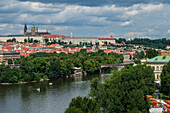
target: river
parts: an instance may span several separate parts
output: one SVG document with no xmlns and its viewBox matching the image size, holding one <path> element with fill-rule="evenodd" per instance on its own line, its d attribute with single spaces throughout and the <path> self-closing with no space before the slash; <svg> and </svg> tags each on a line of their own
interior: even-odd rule
<svg viewBox="0 0 170 113">
<path fill-rule="evenodd" d="M 103 81 L 105 77 L 111 75 L 109 74 L 94 74 L 92 75 L 82 76 L 74 78 L 62 79 L 53 80 L 33 83 L 21 85 L 1 86 L 0 87 L 0 113 L 64 113 L 65 109 L 68 107 L 70 102 L 72 98 L 79 96 L 87 96 L 89 89 L 90 91 L 89 82 L 82 83 L 81 81 L 89 81 L 96 77 L 99 77 L 101 81 Z M 49 85 L 50 81 L 54 85 Z M 40 88 L 40 91 L 37 91 L 37 88 Z"/>
</svg>

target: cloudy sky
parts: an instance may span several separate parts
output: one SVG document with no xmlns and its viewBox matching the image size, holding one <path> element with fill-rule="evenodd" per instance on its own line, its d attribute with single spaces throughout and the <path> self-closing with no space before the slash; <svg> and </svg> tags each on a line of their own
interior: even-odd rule
<svg viewBox="0 0 170 113">
<path fill-rule="evenodd" d="M 115 38 L 119 37 L 130 38 L 128 37 L 151 38 L 153 39 L 158 38 L 170 38 L 170 0 L 0 0 L 0 35 L 23 34 L 24 23 L 28 25 L 28 29 L 30 30 L 33 22 L 36 24 L 34 25 L 40 29 L 38 30 L 47 30 L 52 33 L 59 34 L 63 34 L 67 36 L 72 32 L 74 36 L 89 36 L 108 37 L 112 34 Z"/>
</svg>

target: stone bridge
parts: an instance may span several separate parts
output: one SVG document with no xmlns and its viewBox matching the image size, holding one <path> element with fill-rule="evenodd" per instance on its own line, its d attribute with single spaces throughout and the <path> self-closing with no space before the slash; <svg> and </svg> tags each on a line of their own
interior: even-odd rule
<svg viewBox="0 0 170 113">
<path fill-rule="evenodd" d="M 114 64 L 101 64 L 101 68 L 110 67 L 124 67 L 130 64 L 134 64 L 134 62 L 128 62 L 126 63 Z"/>
</svg>

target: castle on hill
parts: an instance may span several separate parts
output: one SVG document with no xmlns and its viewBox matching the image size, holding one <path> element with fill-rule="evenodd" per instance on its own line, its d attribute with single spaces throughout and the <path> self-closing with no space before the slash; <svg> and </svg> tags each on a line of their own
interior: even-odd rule
<svg viewBox="0 0 170 113">
<path fill-rule="evenodd" d="M 45 32 L 39 32 L 38 30 L 38 26 L 37 29 L 34 25 L 34 22 L 32 26 L 30 33 L 27 29 L 27 25 L 25 23 L 24 30 L 24 35 L 38 35 L 51 34 L 47 31 Z"/>
</svg>

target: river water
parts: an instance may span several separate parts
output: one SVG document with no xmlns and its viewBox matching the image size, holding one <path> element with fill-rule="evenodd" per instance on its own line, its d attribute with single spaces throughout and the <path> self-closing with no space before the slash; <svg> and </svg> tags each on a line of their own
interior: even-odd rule
<svg viewBox="0 0 170 113">
<path fill-rule="evenodd" d="M 48 81 L 33 83 L 21 85 L 1 86 L 0 87 L 0 113 L 64 113 L 65 109 L 68 107 L 70 102 L 72 98 L 79 96 L 87 96 L 89 89 L 90 91 L 89 82 L 81 82 L 84 81 L 89 81 L 96 77 L 99 77 L 101 81 L 103 81 L 105 77 L 111 75 L 109 74 L 94 74 L 92 75 L 82 76 L 74 78 L 62 79 L 60 79 Z M 54 85 L 49 85 L 50 81 Z M 40 91 L 37 91 L 37 88 L 40 88 Z"/>
</svg>

